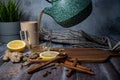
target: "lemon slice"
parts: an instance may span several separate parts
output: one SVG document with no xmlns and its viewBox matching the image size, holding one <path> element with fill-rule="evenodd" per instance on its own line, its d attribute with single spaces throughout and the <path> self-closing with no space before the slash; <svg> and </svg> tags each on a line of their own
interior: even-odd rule
<svg viewBox="0 0 120 80">
<path fill-rule="evenodd" d="M 7 45 L 7 48 L 11 51 L 23 51 L 25 49 L 26 45 L 24 41 L 20 40 L 12 40 L 14 41 L 10 41 Z"/>
<path fill-rule="evenodd" d="M 40 58 L 43 60 L 50 60 L 55 58 L 59 53 L 60 52 L 52 51 L 45 51 L 41 53 L 40 54 Z"/>
</svg>

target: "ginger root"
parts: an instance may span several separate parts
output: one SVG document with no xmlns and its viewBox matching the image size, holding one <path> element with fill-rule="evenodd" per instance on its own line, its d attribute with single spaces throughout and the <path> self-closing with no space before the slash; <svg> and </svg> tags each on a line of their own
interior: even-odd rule
<svg viewBox="0 0 120 80">
<path fill-rule="evenodd" d="M 6 61 L 10 59 L 12 62 L 20 62 L 21 59 L 23 55 L 21 54 L 23 53 L 17 52 L 12 52 L 8 50 L 6 50 L 4 56 L 3 55 L 3 60 Z"/>
</svg>

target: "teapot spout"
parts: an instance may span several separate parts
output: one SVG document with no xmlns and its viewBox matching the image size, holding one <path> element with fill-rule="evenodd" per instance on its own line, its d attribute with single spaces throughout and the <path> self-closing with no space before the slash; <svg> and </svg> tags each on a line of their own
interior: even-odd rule
<svg viewBox="0 0 120 80">
<path fill-rule="evenodd" d="M 47 8 L 49 7 L 45 8 L 44 7 L 43 13 L 47 14 L 51 16 L 52 16 L 52 12 L 51 8 Z"/>
</svg>

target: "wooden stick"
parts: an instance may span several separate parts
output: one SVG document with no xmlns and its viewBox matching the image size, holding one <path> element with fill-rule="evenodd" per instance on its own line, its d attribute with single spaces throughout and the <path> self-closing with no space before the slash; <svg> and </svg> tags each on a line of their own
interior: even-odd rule
<svg viewBox="0 0 120 80">
<path fill-rule="evenodd" d="M 57 56 L 56 58 L 45 63 L 40 65 L 30 67 L 27 71 L 29 73 L 33 73 L 37 71 L 41 68 L 49 64 L 57 61 L 64 58 L 65 57 Z"/>
<path fill-rule="evenodd" d="M 87 70 L 76 67 L 73 67 L 73 66 L 62 63 L 60 63 L 60 65 L 65 67 L 70 68 L 76 70 L 81 71 L 85 73 L 87 73 L 93 75 L 94 73 L 94 72 Z"/>
<path fill-rule="evenodd" d="M 70 77 L 71 76 L 73 71 L 75 71 L 73 69 L 69 69 L 66 75 L 68 77 Z M 77 64 L 77 60 L 76 58 L 73 62 L 72 66 L 75 67 Z"/>
</svg>

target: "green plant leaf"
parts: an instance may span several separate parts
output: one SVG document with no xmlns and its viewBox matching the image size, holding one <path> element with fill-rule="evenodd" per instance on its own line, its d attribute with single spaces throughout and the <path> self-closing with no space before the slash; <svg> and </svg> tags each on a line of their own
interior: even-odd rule
<svg viewBox="0 0 120 80">
<path fill-rule="evenodd" d="M 20 9 L 20 1 L 18 0 L 17 2 L 14 0 L 9 0 L 8 3 L 3 0 L 1 0 L 0 3 L 0 22 L 10 22 L 19 21 L 21 17 L 23 14 L 21 10 Z"/>
</svg>

